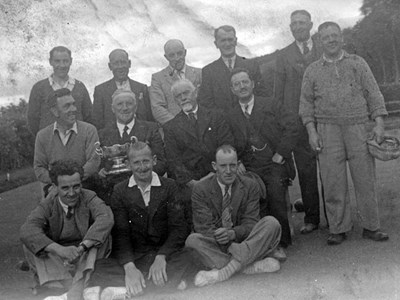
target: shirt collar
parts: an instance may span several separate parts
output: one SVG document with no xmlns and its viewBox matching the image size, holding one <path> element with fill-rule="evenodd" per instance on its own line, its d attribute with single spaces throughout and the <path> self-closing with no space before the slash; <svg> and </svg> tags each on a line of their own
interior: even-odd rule
<svg viewBox="0 0 400 300">
<path fill-rule="evenodd" d="M 236 60 L 236 54 L 234 55 L 233 56 L 228 58 L 226 57 L 221 56 L 222 59 L 225 64 L 228 65 L 228 60 L 231 59 L 233 63 L 234 64 Z"/>
<path fill-rule="evenodd" d="M 67 213 L 68 211 L 68 206 L 61 201 L 60 197 L 58 197 L 58 200 L 64 212 Z"/>
<path fill-rule="evenodd" d="M 75 79 L 72 77 L 68 75 L 68 79 L 64 86 L 65 87 L 69 86 L 67 85 L 73 85 L 71 86 L 75 85 Z M 48 79 L 51 86 L 55 85 L 53 84 L 59 84 L 54 81 L 54 74 L 51 74 Z"/>
<path fill-rule="evenodd" d="M 181 73 L 186 74 L 186 64 L 184 64 L 183 68 L 179 71 L 175 69 L 170 65 L 168 65 L 170 75 L 172 73 L 176 73 L 180 72 Z"/>
<path fill-rule="evenodd" d="M 66 135 L 70 133 L 71 132 L 75 132 L 75 134 L 78 134 L 77 126 L 77 122 L 75 122 L 71 128 L 65 131 L 65 133 L 61 131 L 58 127 L 58 125 L 57 120 L 54 124 L 53 131 L 54 134 L 57 131 L 62 133 Z"/>
<path fill-rule="evenodd" d="M 223 197 L 225 194 L 225 186 L 227 185 L 220 183 L 220 182 L 217 178 L 217 182 L 221 189 Z M 232 189 L 232 185 L 230 185 L 228 189 L 228 192 L 231 196 L 232 192 L 231 194 Z"/>
<path fill-rule="evenodd" d="M 250 101 L 245 104 L 244 104 L 239 101 L 239 103 L 243 111 L 245 111 L 245 107 L 248 106 L 248 111 L 250 114 L 254 105 L 254 94 L 253 94 L 250 100 Z"/>
<path fill-rule="evenodd" d="M 350 55 L 344 50 L 342 50 L 342 52 L 340 56 L 336 59 L 333 60 L 326 57 L 324 53 L 322 55 L 320 59 L 320 60 L 322 63 L 324 65 L 328 63 L 334 63 L 342 60 L 343 59 L 348 58 Z"/>
<path fill-rule="evenodd" d="M 117 121 L 117 125 L 118 129 L 121 134 L 122 134 L 126 125 L 128 127 L 128 131 L 130 134 L 130 132 L 134 126 L 135 122 L 135 118 L 133 118 L 131 122 L 127 124 L 122 124 Z"/>
<path fill-rule="evenodd" d="M 152 179 L 150 185 L 151 186 L 161 186 L 161 183 L 159 178 L 157 174 L 153 170 L 152 173 Z M 129 180 L 128 187 L 133 187 L 137 185 L 137 184 L 134 178 L 134 174 L 133 176 L 132 174 Z"/>
<path fill-rule="evenodd" d="M 304 45 L 303 47 L 304 42 L 300 42 L 296 40 L 296 44 L 300 50 L 302 54 L 303 52 L 304 54 L 304 48 L 303 50 Z M 309 49 L 311 51 L 313 46 L 313 42 L 311 36 L 306 42 Z"/>
<path fill-rule="evenodd" d="M 197 118 L 197 113 L 199 105 L 197 104 L 195 109 L 189 112 L 185 112 L 185 111 L 183 112 L 187 115 L 185 116 L 189 116 L 190 113 L 194 113 L 196 116 Z"/>
</svg>

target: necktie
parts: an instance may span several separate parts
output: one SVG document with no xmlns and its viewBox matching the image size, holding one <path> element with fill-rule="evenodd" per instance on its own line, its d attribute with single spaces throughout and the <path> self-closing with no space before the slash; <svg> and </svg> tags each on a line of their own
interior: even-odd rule
<svg viewBox="0 0 400 300">
<path fill-rule="evenodd" d="M 67 219 L 70 219 L 73 215 L 73 208 L 69 206 L 68 205 L 68 210 L 66 216 Z"/>
<path fill-rule="evenodd" d="M 249 119 L 251 115 L 250 114 L 248 110 L 249 109 L 249 105 L 248 104 L 246 105 L 245 106 L 244 114 L 247 119 Z"/>
<path fill-rule="evenodd" d="M 310 51 L 309 47 L 308 46 L 307 42 L 303 42 L 303 55 L 307 55 Z"/>
<path fill-rule="evenodd" d="M 231 202 L 231 197 L 229 193 L 229 186 L 227 185 L 225 185 L 225 193 L 223 197 L 222 204 L 222 227 L 229 229 L 231 229 L 233 225 L 231 217 L 231 209 L 232 211 Z"/>
<path fill-rule="evenodd" d="M 192 125 L 195 126 L 196 124 L 197 119 L 196 118 L 195 114 L 192 112 L 191 111 L 188 115 L 189 120 Z"/>
<path fill-rule="evenodd" d="M 124 142 L 129 142 L 129 136 L 128 132 L 129 128 L 127 125 L 125 125 L 124 130 L 122 136 L 123 143 Z"/>
<path fill-rule="evenodd" d="M 231 58 L 228 58 L 228 67 L 231 72 L 233 68 L 233 62 Z"/>
</svg>

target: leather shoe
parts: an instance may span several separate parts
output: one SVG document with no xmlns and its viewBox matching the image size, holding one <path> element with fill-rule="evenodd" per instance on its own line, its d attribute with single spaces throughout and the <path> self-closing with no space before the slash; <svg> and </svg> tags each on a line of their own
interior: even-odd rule
<svg viewBox="0 0 400 300">
<path fill-rule="evenodd" d="M 346 237 L 346 234 L 344 233 L 341 233 L 337 234 L 329 234 L 327 241 L 327 244 L 330 245 L 338 245 L 342 243 Z"/>
<path fill-rule="evenodd" d="M 370 239 L 374 241 L 385 241 L 389 239 L 388 234 L 384 232 L 383 232 L 379 229 L 374 231 L 366 230 L 368 229 L 363 229 L 362 237 L 366 239 Z"/>
<path fill-rule="evenodd" d="M 315 230 L 318 229 L 318 225 L 310 223 L 306 223 L 301 227 L 300 232 L 302 234 L 306 234 L 310 233 Z"/>
</svg>

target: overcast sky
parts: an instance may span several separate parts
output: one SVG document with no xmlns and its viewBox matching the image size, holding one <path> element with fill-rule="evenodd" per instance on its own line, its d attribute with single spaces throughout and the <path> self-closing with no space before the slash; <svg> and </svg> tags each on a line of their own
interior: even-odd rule
<svg viewBox="0 0 400 300">
<path fill-rule="evenodd" d="M 202 67 L 220 56 L 213 43 L 213 29 L 226 23 L 235 26 L 239 43 L 238 54 L 251 57 L 267 54 L 283 47 L 293 41 L 288 25 L 290 14 L 295 9 L 306 9 L 311 13 L 314 24 L 313 33 L 320 23 L 329 20 L 338 22 L 342 27 L 353 26 L 360 18 L 360 8 L 363 0 L 195 0 L 21 0 L 3 0 L 0 4 L 1 13 L 0 24 L 0 47 L 2 55 L 0 62 L 0 105 L 5 104 L 10 96 L 28 98 L 32 85 L 39 80 L 49 76 L 52 70 L 48 62 L 48 51 L 56 45 L 64 45 L 72 50 L 73 62 L 70 75 L 84 82 L 92 97 L 95 86 L 111 78 L 112 75 L 107 66 L 109 52 L 115 48 L 125 48 L 130 55 L 132 62 L 130 77 L 143 83 L 150 84 L 151 74 L 165 67 L 167 63 L 163 56 L 163 45 L 169 38 L 177 38 L 182 40 L 188 50 L 187 63 L 197 67 Z"/>
</svg>

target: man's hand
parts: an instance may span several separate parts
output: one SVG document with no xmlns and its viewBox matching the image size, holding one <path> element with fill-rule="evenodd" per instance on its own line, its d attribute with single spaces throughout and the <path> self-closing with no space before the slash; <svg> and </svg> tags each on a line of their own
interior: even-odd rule
<svg viewBox="0 0 400 300">
<path fill-rule="evenodd" d="M 311 122 L 306 125 L 306 126 L 309 137 L 309 143 L 312 149 L 317 152 L 321 152 L 323 145 L 321 137 L 319 135 L 316 130 L 315 125 L 313 122 Z"/>
<path fill-rule="evenodd" d="M 217 228 L 214 233 L 214 237 L 217 242 L 218 243 L 222 245 L 228 244 L 230 241 L 235 239 L 236 237 L 235 231 L 233 230 L 229 230 L 225 228 Z"/>
<path fill-rule="evenodd" d="M 246 169 L 243 163 L 242 162 L 238 162 L 238 166 L 237 173 L 239 175 L 244 175 L 246 173 Z"/>
<path fill-rule="evenodd" d="M 382 143 L 385 131 L 384 130 L 384 122 L 382 117 L 376 117 L 375 120 L 376 125 L 375 126 L 372 130 L 372 138 L 375 139 L 378 144 Z"/>
<path fill-rule="evenodd" d="M 106 178 L 108 173 L 105 169 L 106 168 L 102 168 L 98 173 L 98 175 L 102 178 Z"/>
<path fill-rule="evenodd" d="M 65 247 L 60 245 L 60 247 L 57 247 L 55 251 L 56 254 L 66 261 L 67 261 L 70 263 L 74 262 L 76 259 L 80 257 L 81 253 L 81 251 L 79 251 L 78 247 L 74 246 L 69 246 Z"/>
<path fill-rule="evenodd" d="M 149 274 L 147 279 L 152 279 L 153 283 L 157 286 L 161 287 L 164 286 L 168 279 L 167 277 L 166 268 L 166 264 L 165 255 L 157 255 L 154 261 L 149 270 Z"/>
<path fill-rule="evenodd" d="M 125 273 L 125 284 L 127 292 L 127 295 L 129 298 L 143 294 L 143 288 L 146 288 L 145 281 L 142 272 L 138 269 L 136 267 L 132 262 L 130 262 L 124 265 Z"/>
<path fill-rule="evenodd" d="M 192 179 L 192 180 L 186 183 L 186 184 L 189 188 L 193 189 L 194 186 L 198 181 Z"/>
<path fill-rule="evenodd" d="M 283 155 L 282 157 L 279 153 L 275 153 L 272 158 L 272 161 L 277 164 L 284 164 L 285 160 L 284 161 Z"/>
</svg>

